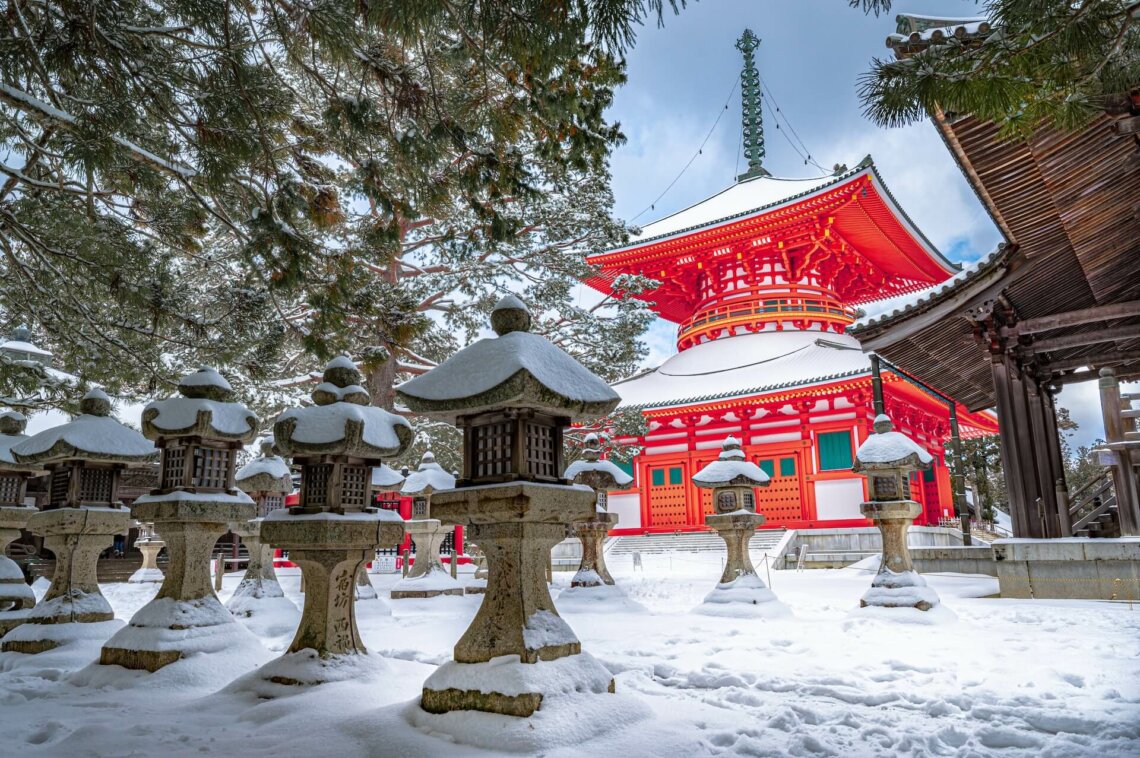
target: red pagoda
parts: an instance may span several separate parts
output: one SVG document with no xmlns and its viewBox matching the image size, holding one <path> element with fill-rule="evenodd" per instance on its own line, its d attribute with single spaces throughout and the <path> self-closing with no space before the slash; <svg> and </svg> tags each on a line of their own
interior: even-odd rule
<svg viewBox="0 0 1140 758">
<path fill-rule="evenodd" d="M 957 272 L 912 223 L 888 191 L 869 156 L 854 168 L 815 178 L 793 179 L 774 177 L 763 167 L 764 146 L 759 77 L 753 57 L 760 40 L 748 29 L 736 44 L 743 54 L 743 145 L 749 168 L 733 185 L 705 200 L 645 226 L 628 245 L 587 258 L 599 271 L 587 284 L 607 294 L 621 288 L 621 276 L 638 275 L 660 282 L 656 289 L 640 295 L 664 319 L 677 324 L 677 353 L 660 366 L 614 384 L 625 408 L 641 410 L 650 430 L 642 437 L 620 441 L 645 448 L 633 461 L 634 488 L 610 495 L 610 510 L 620 515 L 619 534 L 705 530 L 704 516 L 713 510 L 709 492 L 692 486 L 691 476 L 715 458 L 727 434 L 741 438 L 747 458 L 768 472 L 772 485 L 756 492 L 757 512 L 766 515 L 765 529 L 870 526 L 858 510 L 866 495 L 863 477 L 852 472 L 855 448 L 873 431 L 871 361 L 845 329 L 857 319 L 860 305 L 918 292 L 945 281 Z M 904 377 L 883 372 L 885 410 L 899 429 L 935 454 L 935 467 L 917 475 L 912 491 L 924 509 L 916 524 L 933 524 L 956 515 L 943 446 L 950 433 L 949 405 Z M 962 437 L 996 433 L 993 416 L 956 407 Z M 938 377 L 922 377 L 936 388 Z"/>
</svg>

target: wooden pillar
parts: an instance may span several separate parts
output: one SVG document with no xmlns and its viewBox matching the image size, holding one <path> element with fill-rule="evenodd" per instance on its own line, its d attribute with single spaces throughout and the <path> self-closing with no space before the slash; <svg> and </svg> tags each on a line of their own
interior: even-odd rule
<svg viewBox="0 0 1140 758">
<path fill-rule="evenodd" d="M 952 481 L 954 511 L 959 519 L 960 526 L 963 536 L 963 545 L 968 546 L 972 545 L 969 509 L 965 499 L 965 480 L 964 471 L 965 463 L 963 458 L 956 404 L 952 399 L 948 404 L 950 429 L 950 449 L 954 463 Z"/>
<path fill-rule="evenodd" d="M 1041 500 L 1041 495 L 1037 473 L 1038 463 L 1034 456 L 1032 427 L 1030 419 L 1030 409 L 1026 387 L 1026 380 L 1019 365 L 1014 362 L 1010 376 L 1013 428 L 1015 443 L 1021 452 L 1020 463 L 1017 473 L 1020 477 L 1025 498 L 1024 505 L 1027 516 L 1027 530 L 1026 537 L 1041 538 L 1045 536 L 1043 525 L 1043 514 L 1044 504 Z"/>
<path fill-rule="evenodd" d="M 995 388 L 996 410 L 998 418 L 1000 446 L 1004 477 L 1009 498 L 1008 506 L 1011 516 L 1013 535 L 1017 537 L 1029 537 L 1028 521 L 1029 513 L 1025 506 L 1026 502 L 1022 479 L 1020 475 L 1021 453 L 1014 431 L 1012 392 L 1009 359 L 1003 354 L 994 354 L 991 359 L 992 376 Z"/>
<path fill-rule="evenodd" d="M 1049 456 L 1055 473 L 1054 486 L 1056 494 L 1056 501 L 1058 524 L 1061 537 L 1068 537 L 1072 536 L 1064 461 L 1061 449 L 1059 431 L 1057 425 L 1055 400 L 1053 391 L 1047 387 L 1042 387 L 1042 396 Z"/>
<path fill-rule="evenodd" d="M 1138 496 L 1135 470 L 1132 465 L 1130 451 L 1123 447 L 1111 450 L 1114 460 L 1111 468 L 1116 497 L 1121 536 L 1140 536 L 1140 500 Z M 1111 444 L 1124 442 L 1124 426 L 1121 411 L 1121 401 L 1118 382 L 1113 369 L 1105 367 L 1100 370 L 1099 388 L 1106 443 Z"/>
<path fill-rule="evenodd" d="M 881 374 L 881 363 L 878 354 L 871 354 L 870 359 L 872 375 L 872 388 L 874 413 L 876 416 L 884 413 L 883 388 Z"/>
<path fill-rule="evenodd" d="M 1058 523 L 1055 485 L 1056 475 L 1049 449 L 1045 421 L 1045 411 L 1041 391 L 1036 381 L 1027 377 L 1025 382 L 1030 430 L 1031 456 L 1035 464 L 1038 495 L 1041 499 L 1044 507 L 1041 537 L 1055 538 L 1062 536 Z"/>
</svg>

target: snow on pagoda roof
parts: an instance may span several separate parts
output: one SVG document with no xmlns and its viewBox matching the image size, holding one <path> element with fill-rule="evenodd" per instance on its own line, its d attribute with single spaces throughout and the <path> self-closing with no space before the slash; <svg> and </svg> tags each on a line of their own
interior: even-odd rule
<svg viewBox="0 0 1140 758">
<path fill-rule="evenodd" d="M 857 340 L 848 335 L 813 331 L 775 331 L 726 337 L 697 345 L 672 356 L 657 368 L 614 384 L 613 388 L 621 395 L 623 407 L 664 407 L 724 398 L 753 395 L 774 390 L 820 383 L 870 372 L 870 360 L 862 351 Z"/>
<path fill-rule="evenodd" d="M 433 454 L 429 451 L 424 454 L 418 469 L 408 475 L 400 491 L 403 495 L 415 495 L 423 493 L 429 490 L 434 491 L 455 489 L 456 478 L 445 470 L 436 462 Z"/>
<path fill-rule="evenodd" d="M 639 234 L 631 236 L 631 243 L 638 243 L 666 236 L 678 232 L 693 229 L 762 209 L 769 209 L 785 202 L 796 200 L 813 191 L 841 181 L 856 173 L 849 171 L 842 174 L 798 179 L 763 176 L 735 183 L 715 195 L 642 227 Z"/>
<path fill-rule="evenodd" d="M 11 449 L 20 463 L 35 463 L 83 458 L 91 458 L 125 463 L 148 462 L 157 460 L 158 452 L 154 445 L 138 432 L 124 425 L 110 415 L 110 400 L 106 394 L 96 389 L 87 393 L 81 404 L 82 413 L 68 423 L 50 428 L 30 437 Z"/>
</svg>

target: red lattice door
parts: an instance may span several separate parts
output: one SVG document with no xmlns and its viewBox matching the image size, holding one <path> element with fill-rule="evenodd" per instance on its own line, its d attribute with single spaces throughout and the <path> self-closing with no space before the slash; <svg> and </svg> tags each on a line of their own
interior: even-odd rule
<svg viewBox="0 0 1140 758">
<path fill-rule="evenodd" d="M 681 464 L 648 467 L 649 485 L 648 496 L 651 527 L 687 527 L 686 510 L 686 488 L 684 478 L 684 470 Z"/>
<path fill-rule="evenodd" d="M 756 489 L 756 511 L 766 517 L 766 525 L 773 526 L 801 520 L 803 516 L 803 500 L 801 488 L 802 474 L 802 458 L 800 450 L 754 456 L 753 460 L 769 475 L 770 485 Z"/>
</svg>

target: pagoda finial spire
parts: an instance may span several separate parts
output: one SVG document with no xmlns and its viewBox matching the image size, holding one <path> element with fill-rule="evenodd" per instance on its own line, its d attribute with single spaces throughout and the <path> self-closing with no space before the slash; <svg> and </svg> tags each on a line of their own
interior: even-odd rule
<svg viewBox="0 0 1140 758">
<path fill-rule="evenodd" d="M 743 65 L 741 74 L 743 150 L 748 162 L 748 170 L 736 178 L 740 181 L 770 174 L 762 166 L 765 151 L 762 117 L 761 88 L 759 74 L 755 64 L 754 53 L 762 41 L 749 29 L 745 29 L 735 46 L 743 54 Z"/>
</svg>

